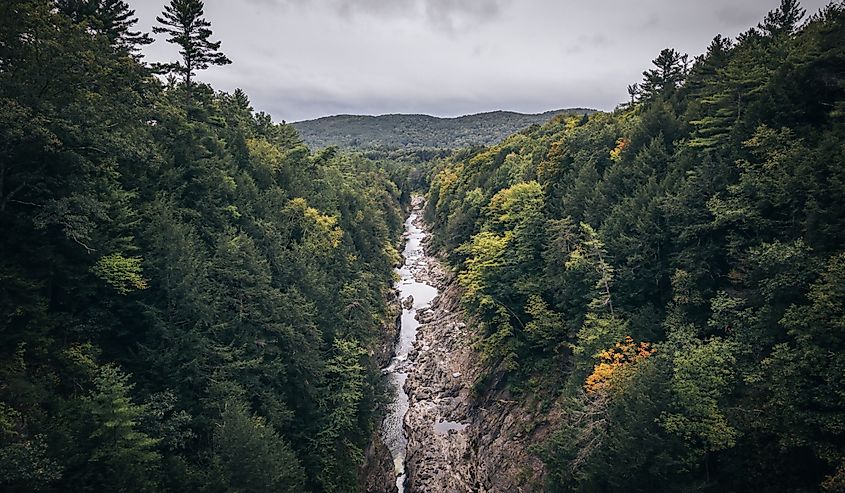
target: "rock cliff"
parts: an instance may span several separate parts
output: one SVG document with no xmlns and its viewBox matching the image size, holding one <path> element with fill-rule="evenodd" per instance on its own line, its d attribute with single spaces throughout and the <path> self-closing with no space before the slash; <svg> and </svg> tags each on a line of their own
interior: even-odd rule
<svg viewBox="0 0 845 493">
<path fill-rule="evenodd" d="M 494 388 L 478 395 L 473 391 L 474 383 L 482 376 L 483 366 L 474 347 L 475 338 L 471 320 L 466 319 L 459 305 L 460 287 L 433 255 L 428 255 L 428 260 L 416 275 L 439 288 L 441 293 L 427 309 L 420 312 L 418 319 L 421 323 L 414 346 L 409 356 L 410 372 L 404 388 L 409 395 L 410 407 L 405 419 L 405 428 L 409 441 L 406 465 L 407 471 L 406 492 L 518 492 L 543 491 L 544 471 L 541 461 L 530 452 L 530 446 L 547 437 L 548 424 L 556 416 L 544 414 L 536 400 L 524 395 L 518 400 L 512 399 L 507 390 Z"/>
</svg>

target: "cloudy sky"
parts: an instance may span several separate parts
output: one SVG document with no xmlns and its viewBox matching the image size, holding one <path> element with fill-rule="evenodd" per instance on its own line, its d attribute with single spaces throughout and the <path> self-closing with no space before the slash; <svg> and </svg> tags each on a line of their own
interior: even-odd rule
<svg viewBox="0 0 845 493">
<path fill-rule="evenodd" d="M 256 110 L 268 112 L 277 120 L 295 121 L 335 114 L 425 113 L 440 116 L 452 116 L 501 109 L 533 113 L 568 107 L 590 107 L 608 111 L 627 98 L 626 85 L 641 80 L 641 73 L 662 48 L 671 47 L 692 55 L 701 54 L 716 33 L 732 37 L 760 21 L 779 0 L 469 0 L 206 0 L 206 18 L 212 22 L 213 39 L 223 40 L 222 50 L 235 63 L 224 67 L 215 67 L 199 74 L 200 79 L 228 92 L 240 86 L 248 93 Z M 139 16 L 141 29 L 150 30 L 165 0 L 127 0 Z M 160 40 L 146 49 L 147 61 L 166 61 L 176 58 L 176 50 Z M 822 7 L 827 0 L 803 0 L 804 7 L 811 13 Z"/>
</svg>

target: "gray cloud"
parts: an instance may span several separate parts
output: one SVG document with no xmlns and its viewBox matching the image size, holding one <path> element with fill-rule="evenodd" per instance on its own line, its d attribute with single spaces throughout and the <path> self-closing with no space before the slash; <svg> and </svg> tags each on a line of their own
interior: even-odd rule
<svg viewBox="0 0 845 493">
<path fill-rule="evenodd" d="M 654 13 L 647 16 L 647 18 L 640 22 L 638 27 L 641 29 L 655 29 L 660 27 L 661 23 L 661 19 L 660 15 Z"/>
<path fill-rule="evenodd" d="M 570 45 L 562 51 L 566 54 L 580 54 L 592 48 L 608 46 L 611 42 L 609 38 L 603 34 L 599 33 L 597 34 L 582 35 L 577 38 L 575 43 Z"/>
<path fill-rule="evenodd" d="M 732 37 L 758 23 L 779 0 L 640 0 L 634 5 L 628 0 L 360 0 L 205 0 L 207 18 L 211 21 L 215 39 L 222 40 L 222 49 L 235 63 L 199 72 L 198 78 L 226 91 L 244 88 L 256 109 L 270 113 L 277 120 L 293 121 L 340 113 L 370 114 L 415 112 L 446 116 L 500 109 L 534 112 L 577 105 L 609 110 L 627 99 L 626 85 L 637 82 L 661 49 L 671 47 L 694 56 L 703 52 L 716 33 Z M 140 28 L 149 31 L 166 0 L 127 0 L 140 16 Z M 148 61 L 176 60 L 178 51 L 160 38 L 144 50 Z M 828 0 L 803 0 L 804 7 L 811 13 L 824 6 Z"/>
<path fill-rule="evenodd" d="M 751 27 L 760 21 L 759 11 L 752 6 L 746 5 L 741 3 L 737 3 L 733 5 L 718 8 L 714 11 L 716 19 L 722 23 L 729 26 Z"/>
<path fill-rule="evenodd" d="M 502 0 L 422 0 L 426 17 L 433 25 L 449 31 L 461 30 L 471 28 L 473 24 L 487 22 L 499 17 L 506 2 Z"/>
<path fill-rule="evenodd" d="M 358 16 L 372 16 L 384 19 L 396 18 L 413 19 L 424 19 L 432 28 L 451 33 L 457 33 L 474 27 L 479 24 L 488 22 L 499 17 L 504 6 L 510 3 L 510 0 L 246 0 L 263 6 L 292 7 L 299 9 L 316 9 L 327 8 L 343 18 L 352 21 Z"/>
</svg>

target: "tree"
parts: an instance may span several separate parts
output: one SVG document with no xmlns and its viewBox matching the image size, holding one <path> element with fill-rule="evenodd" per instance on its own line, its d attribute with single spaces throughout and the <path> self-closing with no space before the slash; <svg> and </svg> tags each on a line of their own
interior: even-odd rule
<svg viewBox="0 0 845 493">
<path fill-rule="evenodd" d="M 324 490 L 329 493 L 354 490 L 356 485 L 356 468 L 364 459 L 363 452 L 356 438 L 357 421 L 365 385 L 365 367 L 360 363 L 367 353 L 358 343 L 348 340 L 335 340 L 332 347 L 334 356 L 327 362 L 326 370 L 328 383 L 324 405 L 329 411 L 317 439 L 317 444 L 322 464 L 321 472 L 318 478 Z"/>
<path fill-rule="evenodd" d="M 138 429 L 138 423 L 146 412 L 145 406 L 133 403 L 129 394 L 133 387 L 129 382 L 129 376 L 113 365 L 105 365 L 97 370 L 94 380 L 95 388 L 84 401 L 86 410 L 90 413 L 93 423 L 93 428 L 89 437 L 92 447 L 88 465 L 82 478 L 83 484 L 98 485 L 102 488 L 120 491 L 154 491 L 158 489 L 155 483 L 155 472 L 161 457 L 155 449 L 158 441 Z"/>
<path fill-rule="evenodd" d="M 640 92 L 646 100 L 655 99 L 658 95 L 667 99 L 673 95 L 675 90 L 685 78 L 687 70 L 687 55 L 683 55 L 675 50 L 668 48 L 661 51 L 658 57 L 652 61 L 656 68 L 643 72 L 644 79 L 640 86 Z"/>
<path fill-rule="evenodd" d="M 802 457 L 809 468 L 814 460 L 826 462 L 829 475 L 840 467 L 838 478 L 829 477 L 830 491 L 841 491 L 845 484 L 841 472 L 845 459 L 845 450 L 840 439 L 845 418 L 845 400 L 841 378 L 845 364 L 845 252 L 831 257 L 821 277 L 808 291 L 809 303 L 790 307 L 780 322 L 789 335 L 789 341 L 774 346 L 771 354 L 762 361 L 759 368 L 750 378 L 762 390 L 763 400 L 762 422 L 756 425 L 775 432 L 780 448 L 812 451 L 812 457 Z"/>
<path fill-rule="evenodd" d="M 182 62 L 176 62 L 162 65 L 163 68 L 182 77 L 190 98 L 192 78 L 197 70 L 203 70 L 212 65 L 224 65 L 232 63 L 219 49 L 222 42 L 208 40 L 213 33 L 210 29 L 211 23 L 204 18 L 204 4 L 202 0 L 171 0 L 157 20 L 162 26 L 153 27 L 153 33 L 169 35 L 167 42 L 180 46 L 180 54 L 183 58 Z"/>
<path fill-rule="evenodd" d="M 261 418 L 252 416 L 243 403 L 230 402 L 225 405 L 221 418 L 214 431 L 214 445 L 213 472 L 215 478 L 222 490 L 243 493 L 298 492 L 303 491 L 304 476 L 302 468 L 290 446 L 278 433 Z"/>
<path fill-rule="evenodd" d="M 674 351 L 673 373 L 670 383 L 673 400 L 669 408 L 661 417 L 661 425 L 670 433 L 677 435 L 687 442 L 687 448 L 693 463 L 698 461 L 704 454 L 735 446 L 737 433 L 726 418 L 722 402 L 731 389 L 735 375 L 737 344 L 717 338 L 704 342 L 691 337 L 685 340 L 679 335 L 665 347 Z"/>
<path fill-rule="evenodd" d="M 780 6 L 776 9 L 768 13 L 764 20 L 758 27 L 773 36 L 786 35 L 792 35 L 798 27 L 799 23 L 805 16 L 806 10 L 801 7 L 798 0 L 781 0 Z"/>
<path fill-rule="evenodd" d="M 640 96 L 641 92 L 640 85 L 637 83 L 635 83 L 627 86 L 627 91 L 630 98 L 630 102 L 629 105 L 632 106 L 636 103 L 637 98 Z"/>
<path fill-rule="evenodd" d="M 137 52 L 140 46 L 153 43 L 153 39 L 146 33 L 131 30 L 138 21 L 133 10 L 124 0 L 58 0 L 58 5 L 61 12 L 67 15 L 77 23 L 88 22 L 90 28 L 108 37 L 112 45 L 122 48 L 129 52 Z"/>
<path fill-rule="evenodd" d="M 698 57 L 687 81 L 687 90 L 696 98 L 688 110 L 690 123 L 695 129 L 690 143 L 691 147 L 710 149 L 724 144 L 730 135 L 731 128 L 737 117 L 736 111 L 735 96 L 721 81 L 719 77 L 730 61 L 730 53 L 733 47 L 733 41 L 720 35 L 713 39 L 705 55 Z"/>
</svg>

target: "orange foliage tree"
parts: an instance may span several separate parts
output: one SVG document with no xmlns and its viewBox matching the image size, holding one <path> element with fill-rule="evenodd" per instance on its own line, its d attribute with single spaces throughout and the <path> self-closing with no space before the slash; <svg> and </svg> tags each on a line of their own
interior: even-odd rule
<svg viewBox="0 0 845 493">
<path fill-rule="evenodd" d="M 631 337 L 627 336 L 623 342 L 617 344 L 613 347 L 598 354 L 599 363 L 595 365 L 593 372 L 586 378 L 584 387 L 589 394 L 609 387 L 614 379 L 624 372 L 626 368 L 630 368 L 652 355 L 655 351 L 648 342 L 635 343 Z"/>
</svg>

